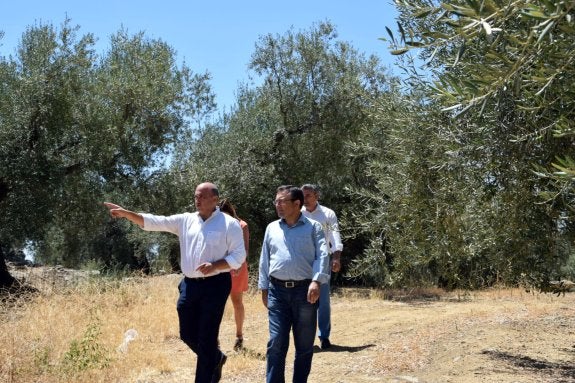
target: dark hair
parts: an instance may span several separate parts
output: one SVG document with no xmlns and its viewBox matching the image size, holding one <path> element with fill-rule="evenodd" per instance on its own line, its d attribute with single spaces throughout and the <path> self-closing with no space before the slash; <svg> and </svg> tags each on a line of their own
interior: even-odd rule
<svg viewBox="0 0 575 383">
<path fill-rule="evenodd" d="M 231 203 L 227 198 L 224 198 L 220 203 L 219 207 L 221 212 L 222 212 L 226 213 L 235 218 L 239 220 L 239 218 L 236 213 L 234 206 Z"/>
<path fill-rule="evenodd" d="M 313 192 L 319 200 L 320 194 L 320 187 L 314 184 L 305 184 L 301 186 L 302 191 L 303 190 L 309 190 Z"/>
<path fill-rule="evenodd" d="M 304 200 L 303 191 L 299 188 L 297 186 L 289 185 L 283 185 L 277 188 L 277 193 L 281 193 L 288 192 L 290 195 L 290 199 L 300 201 L 300 207 L 303 207 Z"/>
</svg>

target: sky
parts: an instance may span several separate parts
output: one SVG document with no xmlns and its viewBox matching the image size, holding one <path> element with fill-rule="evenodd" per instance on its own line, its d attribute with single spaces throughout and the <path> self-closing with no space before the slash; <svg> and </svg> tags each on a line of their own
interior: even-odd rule
<svg viewBox="0 0 575 383">
<path fill-rule="evenodd" d="M 388 52 L 388 44 L 378 38 L 387 37 L 386 26 L 395 31 L 397 12 L 391 0 L 295 0 L 283 2 L 266 1 L 170 0 L 157 1 L 111 0 L 84 1 L 80 0 L 34 0 L 6 1 L 2 5 L 0 15 L 0 30 L 5 34 L 0 40 L 0 56 L 14 55 L 21 37 L 28 27 L 40 24 L 51 24 L 58 29 L 67 17 L 71 20 L 71 26 L 80 25 L 79 35 L 91 33 L 97 38 L 96 51 L 101 54 L 108 49 L 110 37 L 122 28 L 132 35 L 143 31 L 148 38 L 163 40 L 175 49 L 178 62 L 184 62 L 196 73 L 210 72 L 212 78 L 210 82 L 220 109 L 233 105 L 238 84 L 249 81 L 248 63 L 260 37 L 269 34 L 282 35 L 292 28 L 296 32 L 309 30 L 320 22 L 329 20 L 336 28 L 339 40 L 348 41 L 356 50 L 367 55 L 375 54 L 393 72 L 394 57 Z"/>
</svg>

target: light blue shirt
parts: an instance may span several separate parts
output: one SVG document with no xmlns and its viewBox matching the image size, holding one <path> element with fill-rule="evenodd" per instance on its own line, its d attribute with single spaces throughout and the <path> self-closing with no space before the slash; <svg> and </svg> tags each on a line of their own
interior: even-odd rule
<svg viewBox="0 0 575 383">
<path fill-rule="evenodd" d="M 311 279 L 323 284 L 329 282 L 329 261 L 328 250 L 322 226 L 319 222 L 309 219 L 300 214 L 297 223 L 290 227 L 283 218 L 273 222 L 268 225 L 265 232 L 260 258 L 258 287 L 263 290 L 267 290 L 269 286 L 269 276 L 282 280 L 298 280 Z"/>
</svg>

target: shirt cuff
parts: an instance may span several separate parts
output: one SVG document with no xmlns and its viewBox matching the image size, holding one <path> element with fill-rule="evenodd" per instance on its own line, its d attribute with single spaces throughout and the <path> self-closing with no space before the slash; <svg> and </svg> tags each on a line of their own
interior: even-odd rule
<svg viewBox="0 0 575 383">
<path fill-rule="evenodd" d="M 317 272 L 312 279 L 314 281 L 316 281 L 320 283 L 320 284 L 324 284 L 328 283 L 330 279 L 330 275 L 328 274 L 324 274 Z"/>
</svg>

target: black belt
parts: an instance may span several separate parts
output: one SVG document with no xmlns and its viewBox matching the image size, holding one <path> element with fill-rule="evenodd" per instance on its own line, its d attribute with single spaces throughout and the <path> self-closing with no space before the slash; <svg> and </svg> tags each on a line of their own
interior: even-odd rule
<svg viewBox="0 0 575 383">
<path fill-rule="evenodd" d="M 311 279 L 297 280 L 281 280 L 276 278 L 272 276 L 269 276 L 270 280 L 273 284 L 281 286 L 287 288 L 299 287 L 300 286 L 309 285 L 312 281 Z"/>
<path fill-rule="evenodd" d="M 191 277 L 184 276 L 184 279 L 187 281 L 204 281 L 212 278 L 217 277 L 225 276 L 226 272 L 223 272 L 209 276 L 203 277 L 195 277 L 189 278 Z"/>
</svg>

